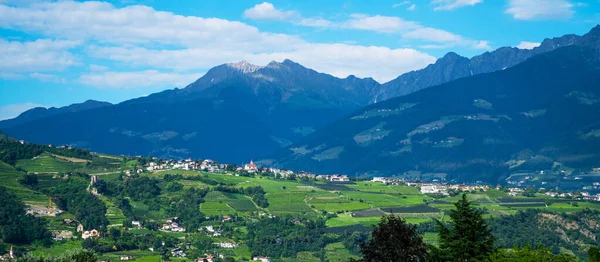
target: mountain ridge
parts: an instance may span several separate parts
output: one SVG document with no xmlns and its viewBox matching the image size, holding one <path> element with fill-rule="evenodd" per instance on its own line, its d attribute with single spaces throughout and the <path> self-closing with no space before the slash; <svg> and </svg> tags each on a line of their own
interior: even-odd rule
<svg viewBox="0 0 600 262">
<path fill-rule="evenodd" d="M 88 110 L 98 108 L 109 106 L 112 106 L 113 104 L 106 102 L 89 99 L 81 103 L 77 103 L 66 106 L 60 107 L 52 107 L 48 108 L 42 107 L 36 107 L 28 110 L 20 114 L 16 118 L 0 121 L 0 128 L 3 128 L 17 125 L 33 121 L 39 119 L 55 115 L 66 113 L 70 113 Z"/>
<path fill-rule="evenodd" d="M 503 65 L 518 62 L 532 55 L 533 51 L 507 47 L 468 59 L 451 52 L 424 69 L 404 74 L 395 80 L 382 85 L 371 78 L 359 78 L 352 75 L 342 78 L 315 71 L 288 59 L 278 62 L 273 61 L 264 66 L 252 65 L 246 61 L 224 64 L 212 68 L 202 77 L 182 89 L 176 88 L 125 101 L 116 105 L 108 105 L 90 110 L 51 115 L 28 121 L 21 118 L 22 122 L 12 120 L 0 121 L 0 127 L 8 134 L 38 143 L 71 144 L 117 154 L 152 154 L 158 156 L 181 157 L 209 157 L 236 163 L 270 155 L 281 147 L 285 147 L 357 110 L 374 102 L 385 103 L 378 99 L 425 89 L 430 86 L 499 69 L 495 72 L 511 68 Z M 567 45 L 599 47 L 600 26 L 582 36 L 568 35 L 543 41 L 536 53 Z M 228 153 L 225 148 L 245 148 L 234 154 Z M 393 87 L 393 83 L 403 79 L 403 88 Z M 77 127 L 77 123 L 90 126 L 85 131 Z M 412 110 L 401 105 L 401 110 Z M 240 130 L 234 134 L 229 129 Z M 128 148 L 122 150 L 124 144 Z M 474 69 L 473 65 L 479 63 Z"/>
<path fill-rule="evenodd" d="M 504 70 L 467 77 L 367 106 L 306 137 L 262 162 L 294 170 L 304 170 L 320 173 L 341 173 L 364 176 L 420 174 L 443 174 L 449 179 L 474 182 L 479 180 L 494 182 L 520 170 L 534 171 L 552 167 L 556 163 L 565 167 L 591 168 L 600 158 L 595 148 L 600 145 L 600 136 L 595 135 L 600 128 L 600 118 L 588 113 L 600 109 L 600 74 L 598 70 L 600 54 L 595 47 L 569 46 L 535 56 L 516 66 Z M 535 157 L 524 159 L 518 158 L 522 151 L 531 151 Z M 509 161 L 525 162 L 515 169 L 510 169 Z"/>
<path fill-rule="evenodd" d="M 506 69 L 520 63 L 533 56 L 553 50 L 557 48 L 572 45 L 584 45 L 591 46 L 594 42 L 597 43 L 600 36 L 600 25 L 596 25 L 587 33 L 581 36 L 573 34 L 569 34 L 558 37 L 544 39 L 539 46 L 532 49 L 521 49 L 514 47 L 501 47 L 493 51 L 474 56 L 470 59 L 458 55 L 452 52 L 448 53 L 434 63 L 422 69 L 405 73 L 394 79 L 382 84 L 373 97 L 374 102 L 381 101 L 411 93 L 428 87 L 464 77 Z"/>
</svg>

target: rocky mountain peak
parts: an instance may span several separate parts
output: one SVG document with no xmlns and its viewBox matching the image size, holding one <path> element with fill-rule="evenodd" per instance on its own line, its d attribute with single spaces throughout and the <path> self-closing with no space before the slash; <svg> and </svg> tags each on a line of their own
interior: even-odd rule
<svg viewBox="0 0 600 262">
<path fill-rule="evenodd" d="M 281 64 L 273 60 L 274 61 L 269 62 L 265 67 L 270 68 L 278 68 L 282 65 Z"/>
<path fill-rule="evenodd" d="M 600 35 L 600 24 L 597 25 L 593 28 L 590 30 L 588 34 L 591 35 Z"/>
<path fill-rule="evenodd" d="M 230 68 L 232 68 L 238 70 L 244 74 L 251 73 L 263 67 L 259 66 L 250 63 L 245 60 L 242 60 L 242 61 L 235 63 L 231 63 L 225 64 Z"/>
</svg>

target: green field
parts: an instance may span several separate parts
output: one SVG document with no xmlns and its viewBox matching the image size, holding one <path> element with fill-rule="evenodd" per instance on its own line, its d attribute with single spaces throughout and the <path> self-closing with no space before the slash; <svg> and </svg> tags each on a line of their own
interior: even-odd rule
<svg viewBox="0 0 600 262">
<path fill-rule="evenodd" d="M 42 154 L 32 159 L 19 160 L 15 166 L 25 169 L 29 172 L 42 173 L 57 173 L 68 172 L 74 170 L 81 169 L 85 167 L 85 163 L 78 163 L 70 162 L 66 160 L 60 159 L 48 153 L 42 153 Z"/>
<path fill-rule="evenodd" d="M 14 193 L 17 197 L 21 199 L 26 203 L 30 204 L 43 205 L 48 203 L 48 197 L 42 194 L 35 192 L 30 189 L 25 187 L 17 181 L 26 174 L 16 171 L 13 167 L 1 161 L 0 162 L 0 177 L 1 185 L 6 187 L 10 192 Z"/>
<path fill-rule="evenodd" d="M 200 209 L 204 214 L 209 215 L 228 215 L 232 214 L 236 211 L 235 210 L 225 203 L 221 202 L 205 202 L 200 205 Z"/>
<path fill-rule="evenodd" d="M 334 243 L 330 244 L 325 247 L 326 253 L 326 255 L 329 261 L 348 261 L 352 258 L 353 259 L 359 259 L 359 257 L 355 255 L 352 255 L 349 250 L 347 250 L 341 242 L 337 242 L 339 243 Z"/>
<path fill-rule="evenodd" d="M 31 159 L 24 159 L 17 161 L 16 166 L 33 173 L 54 173 L 77 172 L 95 173 L 114 172 L 121 169 L 121 163 L 117 160 L 110 158 L 98 156 L 93 157 L 92 160 L 87 160 L 70 158 L 53 155 L 49 153 L 43 153 L 38 156 Z"/>
<path fill-rule="evenodd" d="M 326 218 L 325 225 L 333 230 L 345 230 L 345 228 L 336 228 L 356 225 L 371 226 L 380 222 L 381 216 L 393 212 L 404 219 L 409 223 L 418 224 L 436 219 L 444 220 L 444 212 L 455 208 L 453 204 L 461 196 L 447 197 L 437 199 L 420 193 L 418 188 L 401 185 L 389 185 L 373 182 L 354 182 L 339 184 L 318 181 L 310 182 L 279 180 L 267 176 L 245 177 L 222 173 L 218 174 L 195 171 L 171 170 L 141 174 L 159 180 L 162 189 L 176 182 L 184 186 L 184 190 L 174 191 L 162 190 L 160 196 L 161 201 L 159 210 L 150 210 L 151 203 L 143 199 L 138 201 L 128 198 L 134 215 L 142 220 L 155 222 L 160 225 L 170 215 L 169 206 L 174 204 L 173 200 L 179 199 L 188 188 L 215 188 L 215 183 L 206 180 L 213 180 L 234 188 L 256 186 L 262 186 L 269 204 L 266 208 L 259 208 L 249 196 L 210 190 L 203 198 L 203 202 L 197 207 L 205 216 L 224 215 L 236 215 L 248 222 L 255 221 L 260 216 L 268 214 L 279 216 L 291 215 L 296 218 Z M 40 190 L 54 187 L 65 181 L 63 177 L 54 173 L 85 169 L 84 164 L 72 162 L 43 153 L 39 158 L 19 161 L 17 166 L 37 173 Z M 508 193 L 498 190 L 490 190 L 485 192 L 468 193 L 468 198 L 475 206 L 486 210 L 485 217 L 508 215 L 514 214 L 520 210 L 529 209 L 534 207 L 520 206 L 518 200 L 527 203 L 527 198 L 520 196 L 513 203 L 505 199 Z M 30 204 L 47 205 L 48 197 L 24 187 L 17 180 L 26 174 L 0 161 L 0 181 L 20 198 Z M 215 250 L 238 260 L 251 257 L 252 252 L 244 242 L 244 234 L 248 232 L 246 225 L 239 225 L 233 222 L 222 222 L 232 224 L 233 235 L 214 237 L 213 241 L 232 241 L 238 243 L 238 247 L 233 249 L 215 248 Z M 575 204 L 568 202 L 555 202 L 543 195 L 538 195 L 530 201 L 546 201 L 547 205 L 539 205 L 535 207 L 548 211 L 572 213 L 586 208 L 600 210 L 600 204 L 579 201 Z M 116 197 L 98 196 L 107 206 L 106 216 L 110 227 L 121 228 L 127 218 L 116 205 Z M 138 261 L 161 261 L 161 255 L 147 250 L 132 250 L 134 251 L 103 253 L 101 259 L 119 260 L 121 254 L 131 255 Z M 344 247 L 342 241 L 326 245 L 324 252 L 328 261 L 345 261 L 357 257 Z M 50 248 L 37 248 L 35 253 L 51 255 L 82 247 L 80 241 L 55 242 Z M 63 218 L 74 218 L 71 214 L 65 213 L 55 218 L 47 218 L 51 230 L 73 230 L 74 226 L 62 224 Z M 154 231 L 143 228 L 128 231 L 133 234 L 157 234 L 183 239 L 195 234 Z M 319 252 L 299 252 L 295 258 L 286 258 L 281 261 L 319 261 Z M 99 176 L 102 181 L 119 181 L 120 174 L 107 172 Z M 424 233 L 424 240 L 430 244 L 437 245 L 437 233 Z M 163 182 L 162 177 L 166 174 L 181 174 L 183 178 L 173 181 Z M 103 157 L 104 166 L 121 160 Z M 137 161 L 129 161 L 122 165 L 125 167 L 134 165 Z M 214 225 L 212 221 L 204 221 L 202 225 Z M 202 177 L 203 182 L 199 181 L 198 177 Z"/>
<path fill-rule="evenodd" d="M 79 249 L 81 249 L 81 241 L 77 241 L 73 240 L 74 241 L 65 241 L 52 245 L 52 247 L 46 248 L 39 248 L 32 252 L 37 255 L 50 256 L 55 256 L 63 254 L 67 251 Z"/>
<path fill-rule="evenodd" d="M 389 185 L 377 182 L 357 182 L 356 185 L 348 185 L 348 187 L 359 190 L 359 191 L 364 192 L 390 193 L 392 194 L 413 195 L 419 195 L 421 194 L 417 188 L 408 186 L 396 185 Z"/>
</svg>

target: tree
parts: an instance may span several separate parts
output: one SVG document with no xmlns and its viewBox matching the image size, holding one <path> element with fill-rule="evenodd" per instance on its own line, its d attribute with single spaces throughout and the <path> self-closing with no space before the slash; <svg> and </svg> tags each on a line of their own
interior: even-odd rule
<svg viewBox="0 0 600 262">
<path fill-rule="evenodd" d="M 598 247 L 593 246 L 588 249 L 588 254 L 589 262 L 600 262 L 600 251 Z"/>
<path fill-rule="evenodd" d="M 25 209 L 25 205 L 15 194 L 11 192 L 4 186 L 0 186 L 0 242 L 20 244 L 28 244 L 38 240 L 46 245 L 50 245 L 52 234 L 46 229 L 46 221 L 42 219 L 26 213 Z"/>
<path fill-rule="evenodd" d="M 450 221 L 448 226 L 435 219 L 439 233 L 439 250 L 434 248 L 435 257 L 444 261 L 480 261 L 488 257 L 494 250 L 494 245 L 495 239 L 491 232 L 491 230 L 482 216 L 483 211 L 475 208 L 471 206 L 471 202 L 467 201 L 467 195 L 463 194 L 461 199 L 455 204 L 456 209 L 449 212 Z"/>
<path fill-rule="evenodd" d="M 37 175 L 31 174 L 26 174 L 23 178 L 19 179 L 19 182 L 29 188 L 33 189 L 37 189 L 38 185 L 38 179 Z"/>
<path fill-rule="evenodd" d="M 515 248 L 511 250 L 501 249 L 491 255 L 487 261 L 494 262 L 576 262 L 580 260 L 576 257 L 571 255 L 565 254 L 552 254 L 551 250 L 542 248 L 538 249 L 531 249 L 528 245 L 524 248 Z"/>
<path fill-rule="evenodd" d="M 373 230 L 370 241 L 360 243 L 360 250 L 363 255 L 363 261 L 426 261 L 428 258 L 427 248 L 421 236 L 416 232 L 416 226 L 407 224 L 405 220 L 392 214 L 386 217 L 382 217 L 380 222 Z"/>
</svg>

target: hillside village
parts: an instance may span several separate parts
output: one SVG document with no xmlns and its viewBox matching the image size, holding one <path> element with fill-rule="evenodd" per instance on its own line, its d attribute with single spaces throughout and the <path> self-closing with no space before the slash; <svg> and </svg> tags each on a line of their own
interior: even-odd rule
<svg viewBox="0 0 600 262">
<path fill-rule="evenodd" d="M 213 261 L 234 255 L 249 247 L 249 242 L 240 237 L 240 230 L 251 221 L 271 220 L 286 225 L 310 225 L 314 215 L 324 216 L 324 230 L 349 227 L 365 230 L 364 226 L 376 223 L 380 216 L 391 213 L 401 213 L 413 223 L 423 223 L 442 216 L 451 205 L 444 199 L 455 199 L 461 192 L 471 194 L 478 205 L 494 210 L 494 214 L 510 214 L 520 207 L 542 207 L 551 210 L 566 208 L 577 210 L 597 206 L 591 202 L 600 201 L 600 195 L 594 191 L 600 183 L 584 185 L 591 190 L 566 190 L 536 188 L 528 186 L 525 182 L 534 180 L 533 176 L 515 176 L 520 182 L 501 185 L 491 185 L 483 183 L 464 184 L 437 178 L 432 181 L 421 181 L 400 176 L 364 178 L 338 174 L 320 174 L 269 167 L 263 167 L 251 160 L 241 165 L 221 163 L 210 159 L 164 159 L 153 157 L 133 157 L 100 155 L 92 152 L 90 161 L 114 161 L 121 167 L 113 171 L 89 174 L 77 172 L 35 173 L 45 186 L 60 183 L 66 185 L 73 180 L 80 181 L 83 191 L 111 205 L 105 212 L 106 219 L 110 221 L 107 227 L 90 224 L 86 219 L 72 216 L 73 209 L 57 203 L 56 197 L 47 198 L 42 204 L 26 205 L 26 213 L 53 221 L 52 240 L 58 245 L 74 242 L 92 246 L 107 240 L 114 230 L 140 238 L 154 238 L 158 235 L 173 236 L 175 240 L 141 245 L 144 251 L 124 254 L 107 252 L 105 256 L 126 260 L 135 260 L 145 256 L 156 256 L 160 250 L 172 258 L 202 261 Z M 201 202 L 192 202 L 193 211 L 202 211 L 201 223 L 190 223 L 190 217 L 182 218 L 187 213 L 178 213 L 179 208 L 174 209 L 175 213 L 166 213 L 170 205 L 188 201 L 180 195 L 185 192 L 194 192 L 195 188 L 205 191 Z M 197 253 L 181 237 L 200 236 L 206 239 L 206 252 Z M 146 209 L 156 200 L 167 201 L 172 198 L 181 199 L 170 204 L 160 204 L 153 210 L 160 210 L 160 216 L 149 214 L 139 215 L 140 207 Z M 44 158 L 37 156 L 27 161 L 50 163 L 63 163 L 81 160 L 50 155 Z M 263 250 L 242 255 L 254 261 L 271 261 L 270 253 Z M 134 192 L 125 188 L 117 195 L 109 188 L 134 186 L 130 183 L 142 183 Z"/>
<path fill-rule="evenodd" d="M 351 181 L 348 175 L 333 174 L 329 175 L 312 173 L 303 171 L 295 171 L 276 168 L 264 167 L 259 167 L 252 161 L 241 166 L 230 164 L 223 164 L 209 159 L 203 160 L 194 160 L 190 159 L 182 160 L 163 160 L 153 157 L 153 161 L 148 163 L 142 168 L 135 170 L 126 170 L 127 174 L 134 172 L 141 173 L 147 171 L 152 172 L 176 169 L 187 170 L 196 170 L 214 173 L 219 173 L 238 176 L 246 174 L 254 174 L 269 175 L 278 178 L 286 179 L 293 178 L 322 181 L 337 182 L 347 182 Z M 477 191 L 485 191 L 489 189 L 491 185 L 479 184 L 468 185 L 462 184 L 455 184 L 447 182 L 422 182 L 400 178 L 388 177 L 373 177 L 370 181 L 386 184 L 404 184 L 411 186 L 418 187 L 421 193 L 426 194 L 437 194 L 447 196 L 452 192 Z M 546 195 L 559 198 L 595 201 L 600 201 L 600 182 L 593 182 L 582 187 L 575 192 L 566 192 L 557 188 L 552 189 L 536 188 L 545 192 Z M 522 194 L 528 189 L 533 188 L 525 182 L 532 180 L 533 176 L 523 176 L 519 182 L 507 181 L 507 185 L 504 189 L 508 191 L 510 195 L 515 196 Z M 501 186 L 496 186 L 495 189 L 501 189 Z M 596 171 L 600 171 L 600 167 Z"/>
</svg>

